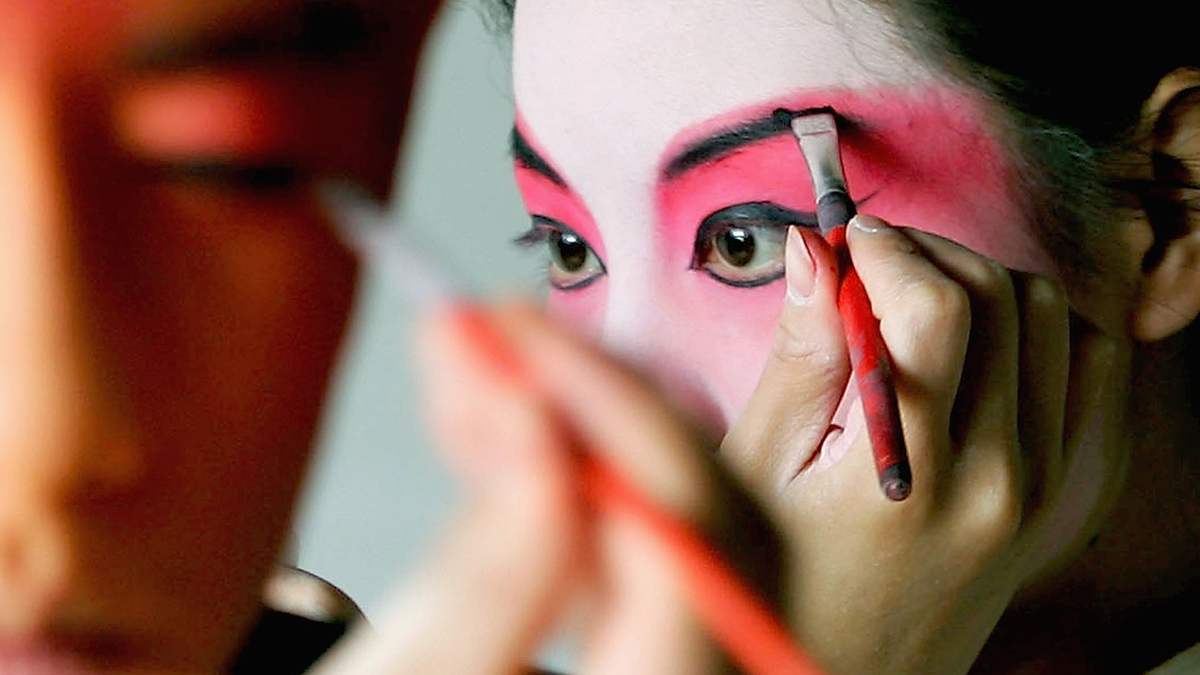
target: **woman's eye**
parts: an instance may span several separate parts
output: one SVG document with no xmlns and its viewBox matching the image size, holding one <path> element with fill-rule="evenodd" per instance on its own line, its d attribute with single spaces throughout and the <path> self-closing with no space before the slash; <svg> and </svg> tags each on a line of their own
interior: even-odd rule
<svg viewBox="0 0 1200 675">
<path fill-rule="evenodd" d="M 549 256 L 548 274 L 551 285 L 557 289 L 567 291 L 584 288 L 606 273 L 604 265 L 592 248 L 584 239 L 564 224 L 551 219 L 534 215 L 532 229 L 517 240 L 518 245 L 530 247 L 545 245 Z"/>
<path fill-rule="evenodd" d="M 771 282 L 781 277 L 784 270 L 783 248 L 786 229 L 775 225 L 751 223 L 739 224 L 727 223 L 710 228 L 704 241 L 700 242 L 705 254 L 697 260 L 697 266 L 721 281 L 737 286 L 756 286 Z"/>
<path fill-rule="evenodd" d="M 765 202 L 742 204 L 726 208 L 707 217 L 697 232 L 692 268 L 702 270 L 723 283 L 739 287 L 753 287 L 767 284 L 781 278 L 784 273 L 784 249 L 787 227 L 791 225 L 815 227 L 815 216 Z"/>
</svg>

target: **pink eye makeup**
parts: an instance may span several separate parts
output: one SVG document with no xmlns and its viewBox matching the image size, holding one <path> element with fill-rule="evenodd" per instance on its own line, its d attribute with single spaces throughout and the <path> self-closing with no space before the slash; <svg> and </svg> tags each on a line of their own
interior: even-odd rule
<svg viewBox="0 0 1200 675">
<path fill-rule="evenodd" d="M 848 126 L 840 130 L 847 181 L 862 195 L 871 197 L 870 212 L 899 225 L 912 226 L 944 236 L 1017 269 L 1043 271 L 1051 267 L 1032 232 L 1022 229 L 1028 221 L 1011 207 L 1021 202 L 1016 180 L 995 135 L 990 132 L 978 102 L 949 90 L 934 88 L 916 90 L 881 88 L 853 91 L 835 89 L 797 93 L 721 115 L 680 131 L 662 153 L 657 199 L 659 227 L 669 237 L 691 236 L 691 228 L 717 207 L 741 202 L 768 201 L 802 212 L 814 209 L 810 179 L 795 163 L 795 143 L 786 130 L 769 120 L 773 106 L 794 109 L 834 106 Z"/>
<path fill-rule="evenodd" d="M 587 118 L 588 123 L 565 123 L 579 115 L 551 100 L 540 111 L 542 128 L 519 112 L 513 146 L 515 179 L 528 213 L 535 217 L 525 242 L 545 252 L 550 290 L 546 307 L 553 315 L 643 364 L 681 403 L 718 430 L 732 423 L 750 397 L 769 352 L 784 295 L 784 243 L 788 225 L 816 225 L 814 188 L 790 127 L 775 120 L 775 110 L 833 106 L 840 115 L 838 130 L 845 172 L 861 210 L 901 226 L 913 226 L 957 241 L 1010 267 L 1039 271 L 1047 269 L 1036 237 L 1021 214 L 1020 184 L 1004 151 L 1002 126 L 992 127 L 985 103 L 937 86 L 906 88 L 887 87 L 852 90 L 837 88 L 788 91 L 739 108 L 702 110 L 683 119 Z"/>
<path fill-rule="evenodd" d="M 296 189 L 305 183 L 316 163 L 301 159 L 307 146 L 288 125 L 287 98 L 249 77 L 173 75 L 153 78 L 131 85 L 121 98 L 115 118 L 122 142 L 134 162 L 156 178 L 170 184 L 256 193 L 279 193 Z"/>
<path fill-rule="evenodd" d="M 516 183 L 532 221 L 530 229 L 515 240 L 516 245 L 531 249 L 541 247 L 547 255 L 547 277 L 552 288 L 563 292 L 582 291 L 608 275 L 601 240 L 590 213 L 562 176 L 548 160 L 543 157 L 524 133 L 519 116 L 510 139 Z"/>
<path fill-rule="evenodd" d="M 784 271 L 784 245 L 787 228 L 791 225 L 816 228 L 816 214 L 801 212 L 769 202 L 750 202 L 724 208 L 706 217 L 697 230 L 690 269 L 703 271 L 716 280 L 729 286 L 748 288 L 765 285 L 782 278 Z"/>
</svg>

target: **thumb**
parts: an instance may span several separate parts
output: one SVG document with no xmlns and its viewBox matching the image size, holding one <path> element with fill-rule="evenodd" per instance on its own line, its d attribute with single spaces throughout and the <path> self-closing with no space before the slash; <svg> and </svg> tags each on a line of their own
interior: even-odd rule
<svg viewBox="0 0 1200 675">
<path fill-rule="evenodd" d="M 792 227 L 788 231 L 785 256 L 787 291 L 773 344 L 757 386 L 748 403 L 724 441 L 722 451 L 736 472 L 752 485 L 783 486 L 797 474 L 820 445 L 849 378 L 850 363 L 837 304 L 838 266 L 833 252 L 816 230 Z"/>
</svg>

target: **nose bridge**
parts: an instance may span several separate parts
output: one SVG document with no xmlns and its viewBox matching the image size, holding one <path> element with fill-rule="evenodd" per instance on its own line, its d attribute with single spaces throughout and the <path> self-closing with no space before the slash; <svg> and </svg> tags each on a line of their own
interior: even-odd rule
<svg viewBox="0 0 1200 675">
<path fill-rule="evenodd" d="M 606 348 L 642 369 L 669 396 L 708 430 L 719 436 L 727 423 L 719 404 L 707 388 L 703 377 L 689 368 L 687 360 L 680 347 L 688 327 L 679 320 L 679 311 L 670 288 L 670 276 L 647 261 L 644 268 L 611 275 L 600 338 Z"/>
<path fill-rule="evenodd" d="M 635 263 L 628 272 L 624 273 L 610 271 L 610 282 L 606 297 L 601 334 L 601 341 L 608 350 L 638 363 L 647 361 L 648 352 L 652 350 L 658 316 L 657 312 L 662 307 L 655 304 L 660 301 L 655 281 L 648 271 Z"/>
<path fill-rule="evenodd" d="M 16 50 L 11 44 L 0 51 L 0 598 L 17 596 L 16 590 L 33 578 L 29 560 L 41 559 L 39 575 L 63 566 L 44 561 L 46 551 L 61 551 L 61 546 L 45 543 L 66 531 L 67 506 L 85 493 L 129 483 L 137 461 L 129 435 L 100 392 L 92 327 L 83 315 L 83 288 L 65 169 L 67 148 L 59 141 L 53 69 L 39 62 L 37 49 Z"/>
</svg>

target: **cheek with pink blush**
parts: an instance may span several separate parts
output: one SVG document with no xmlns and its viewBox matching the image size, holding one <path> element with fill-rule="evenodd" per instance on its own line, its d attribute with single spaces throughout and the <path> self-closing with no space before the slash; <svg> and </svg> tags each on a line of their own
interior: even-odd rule
<svg viewBox="0 0 1200 675">
<path fill-rule="evenodd" d="M 781 280 L 758 288 L 744 289 L 724 285 L 698 272 L 692 272 L 673 289 L 675 295 L 668 306 L 675 317 L 677 332 L 672 345 L 676 355 L 674 365 L 704 383 L 708 396 L 721 411 L 724 432 L 745 406 L 756 386 L 772 342 L 786 288 Z"/>
<path fill-rule="evenodd" d="M 546 309 L 551 316 L 586 335 L 598 338 L 602 333 L 607 291 L 607 281 L 602 279 L 586 288 L 574 291 L 562 291 L 555 289 L 550 289 L 546 302 Z"/>
</svg>

